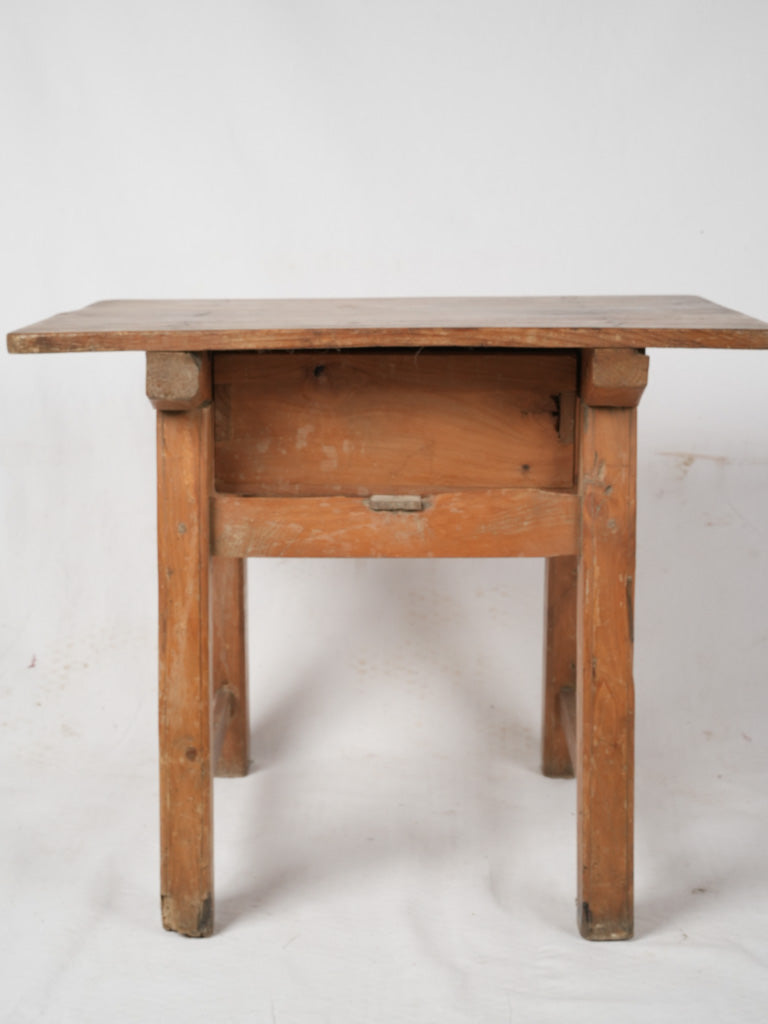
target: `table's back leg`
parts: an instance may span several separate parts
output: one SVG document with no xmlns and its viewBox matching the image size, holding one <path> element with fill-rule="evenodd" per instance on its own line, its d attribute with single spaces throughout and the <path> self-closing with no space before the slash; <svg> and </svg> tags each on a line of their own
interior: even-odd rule
<svg viewBox="0 0 768 1024">
<path fill-rule="evenodd" d="M 249 772 L 249 732 L 247 656 L 246 587 L 246 559 L 214 557 L 212 563 L 213 686 L 216 708 L 222 706 L 222 696 L 227 705 L 224 712 L 228 720 L 222 731 L 221 747 L 216 751 L 215 772 L 217 776 L 243 776 Z"/>
<path fill-rule="evenodd" d="M 210 537 L 210 499 L 212 475 L 212 412 L 202 387 L 187 401 L 195 407 L 180 411 L 163 411 L 164 405 L 178 401 L 179 383 L 186 381 L 183 353 L 174 353 L 169 361 L 149 359 L 148 371 L 148 393 L 158 409 L 157 459 L 158 477 L 159 663 L 160 809 L 162 910 L 164 927 L 192 936 L 210 935 L 213 925 L 212 731 L 209 614 Z M 198 357 L 191 357 L 194 366 L 205 367 Z"/>
<path fill-rule="evenodd" d="M 593 939 L 624 939 L 633 935 L 633 802 L 634 744 L 633 621 L 635 546 L 636 410 L 647 370 L 647 358 L 635 352 L 597 352 L 585 357 L 582 373 L 578 475 L 582 515 L 577 590 L 577 684 L 578 890 L 579 924 L 583 936 Z"/>
<path fill-rule="evenodd" d="M 548 777 L 573 777 L 574 770 L 563 720 L 563 694 L 574 693 L 576 678 L 576 595 L 577 559 L 573 556 L 560 556 L 546 559 L 545 599 L 544 688 L 542 741 L 542 771 Z"/>
</svg>

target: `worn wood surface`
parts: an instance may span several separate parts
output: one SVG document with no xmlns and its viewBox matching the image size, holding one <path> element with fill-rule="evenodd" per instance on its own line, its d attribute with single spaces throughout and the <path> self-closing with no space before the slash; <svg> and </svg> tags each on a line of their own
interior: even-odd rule
<svg viewBox="0 0 768 1024">
<path fill-rule="evenodd" d="M 567 488 L 573 487 L 573 421 L 578 369 L 576 353 L 417 351 L 366 351 L 335 353 L 250 353 L 214 356 L 216 425 L 215 430 L 216 489 L 221 492 L 276 496 L 423 494 L 457 490 L 520 487 Z"/>
<path fill-rule="evenodd" d="M 151 352 L 147 353 L 146 382 L 146 393 L 155 409 L 165 411 L 180 411 L 195 408 L 211 400 L 211 360 L 207 355 L 187 352 Z"/>
<path fill-rule="evenodd" d="M 560 717 L 564 737 L 572 764 L 576 763 L 578 749 L 577 744 L 577 726 L 576 693 L 575 687 L 565 687 L 559 691 Z"/>
<path fill-rule="evenodd" d="M 647 384 L 649 363 L 649 356 L 635 350 L 594 349 L 583 352 L 582 357 L 580 389 L 581 398 L 590 406 L 626 407 L 637 407 Z"/>
<path fill-rule="evenodd" d="M 228 715 L 216 754 L 215 775 L 228 777 L 247 775 L 249 767 L 249 729 L 246 587 L 246 565 L 242 559 L 213 557 L 211 571 L 213 652 L 212 669 L 214 694 L 226 693 L 227 699 Z"/>
<path fill-rule="evenodd" d="M 594 408 L 581 404 L 581 444 L 579 462 L 579 490 L 581 501 L 581 548 L 578 565 L 577 604 L 577 758 L 578 795 L 579 923 L 583 936 L 593 939 L 621 939 L 631 936 L 633 927 L 633 787 L 634 743 L 633 622 L 635 538 L 636 409 Z"/>
<path fill-rule="evenodd" d="M 247 772 L 248 738 L 244 563 L 247 556 L 436 557 L 535 556 L 548 558 L 543 764 L 548 775 L 578 775 L 579 924 L 589 939 L 622 939 L 632 934 L 634 699 L 632 680 L 636 406 L 645 385 L 648 359 L 637 350 L 653 347 L 768 348 L 768 325 L 695 297 L 602 297 L 604 298 L 146 301 L 107 301 L 9 334 L 11 352 L 135 349 L 149 352 L 147 391 L 158 413 L 158 554 L 160 585 L 160 782 L 163 921 L 166 927 L 190 935 L 209 935 L 213 928 L 212 775 Z"/>
<path fill-rule="evenodd" d="M 233 694 L 227 686 L 223 686 L 214 692 L 212 711 L 212 764 L 214 774 L 219 775 L 218 766 L 225 737 L 234 715 L 235 707 L 235 699 Z"/>
<path fill-rule="evenodd" d="M 372 347 L 377 346 L 465 346 L 607 348 L 685 347 L 768 348 L 768 324 L 694 296 L 608 296 L 600 297 L 473 297 L 345 299 L 119 300 L 102 302 L 72 312 L 62 313 L 9 334 L 8 349 L 13 352 L 31 352 L 128 349 L 166 351 Z"/>
<path fill-rule="evenodd" d="M 562 719 L 561 695 L 564 688 L 574 689 L 576 681 L 576 593 L 577 561 L 575 555 L 547 559 L 545 588 L 544 673 L 544 688 L 542 742 L 542 771 L 548 777 L 571 777 L 574 773 L 573 761 Z"/>
<path fill-rule="evenodd" d="M 189 412 L 158 412 L 158 438 L 159 696 L 161 866 L 162 911 L 165 928 L 198 937 L 212 933 L 213 922 L 211 694 L 209 628 L 209 498 L 212 467 L 212 416 L 210 406 Z"/>
<path fill-rule="evenodd" d="M 373 511 L 364 499 L 345 497 L 319 498 L 261 498 L 220 495 L 213 500 L 213 550 L 216 555 L 231 557 L 487 557 L 519 556 L 540 557 L 551 554 L 573 554 L 577 548 L 578 500 L 576 494 L 536 490 L 499 490 L 440 494 L 427 498 L 423 512 Z"/>
</svg>

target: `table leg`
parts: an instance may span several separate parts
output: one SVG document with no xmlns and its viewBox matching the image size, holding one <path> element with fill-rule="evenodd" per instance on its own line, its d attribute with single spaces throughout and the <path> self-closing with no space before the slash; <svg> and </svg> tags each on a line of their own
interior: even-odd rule
<svg viewBox="0 0 768 1024">
<path fill-rule="evenodd" d="M 543 709 L 542 772 L 549 777 L 573 777 L 574 771 L 562 714 L 562 696 L 564 691 L 574 693 L 576 678 L 576 597 L 577 559 L 573 555 L 548 558 L 546 562 L 545 603 L 544 702 Z"/>
<path fill-rule="evenodd" d="M 635 488 L 636 410 L 632 408 L 598 408 L 582 403 L 579 463 L 579 488 L 582 506 L 581 538 L 577 588 L 577 757 L 578 796 L 579 924 L 582 935 L 591 939 L 623 939 L 631 936 L 633 927 L 633 760 L 634 692 L 632 670 L 633 640 L 633 593 L 635 550 Z"/>
<path fill-rule="evenodd" d="M 220 749 L 216 753 L 215 772 L 217 776 L 243 776 L 249 772 L 249 731 L 247 657 L 246 587 L 246 563 L 244 559 L 213 557 L 212 565 L 213 686 L 215 697 L 214 707 L 225 704 L 224 713 L 228 720 L 224 727 Z"/>
<path fill-rule="evenodd" d="M 163 923 L 166 928 L 196 937 L 212 933 L 213 915 L 211 686 L 209 624 L 211 441 L 211 406 L 185 411 L 158 413 L 158 522 L 160 690 L 159 697 L 161 847 L 161 883 Z"/>
</svg>

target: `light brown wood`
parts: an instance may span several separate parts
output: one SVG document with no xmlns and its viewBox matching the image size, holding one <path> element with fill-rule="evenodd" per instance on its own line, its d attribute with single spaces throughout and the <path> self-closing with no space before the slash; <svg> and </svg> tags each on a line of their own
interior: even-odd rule
<svg viewBox="0 0 768 1024">
<path fill-rule="evenodd" d="M 215 695 L 226 692 L 229 712 L 215 760 L 215 775 L 228 777 L 247 775 L 249 768 L 249 728 L 246 592 L 246 566 L 242 559 L 213 557 L 212 562 L 212 575 L 213 687 Z"/>
<path fill-rule="evenodd" d="M 10 352 L 147 350 L 147 392 L 158 413 L 158 548 L 160 604 L 160 760 L 162 894 L 164 926 L 191 935 L 209 935 L 213 927 L 212 774 L 243 774 L 249 767 L 244 561 L 247 556 L 436 557 L 535 556 L 548 558 L 543 763 L 547 775 L 578 775 L 579 924 L 588 939 L 620 939 L 632 935 L 634 703 L 632 670 L 635 537 L 636 411 L 648 375 L 647 347 L 768 348 L 768 324 L 692 296 L 621 297 L 112 301 L 50 318 L 8 335 Z"/>
<path fill-rule="evenodd" d="M 649 359 L 645 354 L 634 350 L 618 350 L 594 349 L 583 352 L 581 376 L 581 397 L 588 405 L 611 407 L 634 407 L 638 405 L 647 384 Z"/>
<path fill-rule="evenodd" d="M 158 522 L 160 695 L 159 699 L 162 914 L 165 927 L 194 937 L 211 934 L 213 923 L 211 691 L 209 629 L 209 498 L 211 482 L 212 418 L 210 407 L 188 412 L 158 412 Z"/>
<path fill-rule="evenodd" d="M 403 494 L 512 487 L 571 488 L 574 484 L 573 421 L 578 372 L 577 353 L 558 353 L 371 350 L 339 353 L 250 353 L 214 356 L 216 422 L 215 469 L 217 491 L 249 495 L 288 496 Z"/>
<path fill-rule="evenodd" d="M 147 352 L 146 393 L 155 409 L 165 411 L 180 411 L 196 408 L 211 400 L 211 361 L 208 356 L 189 352 L 151 352 Z"/>
<path fill-rule="evenodd" d="M 214 693 L 212 715 L 212 761 L 214 774 L 219 775 L 218 767 L 225 736 L 233 718 L 235 709 L 235 699 L 233 694 L 226 686 L 222 686 Z"/>
<path fill-rule="evenodd" d="M 572 765 L 576 763 L 577 755 L 577 727 L 576 694 L 575 687 L 565 687 L 559 692 L 560 715 L 563 733 Z"/>
<path fill-rule="evenodd" d="M 213 500 L 213 552 L 226 557 L 491 557 L 518 556 L 541 557 L 550 553 L 569 554 L 576 552 L 578 500 L 575 494 L 536 490 L 498 490 L 494 491 L 438 494 L 429 498 L 422 512 L 373 511 L 364 499 L 342 497 L 320 498 L 261 498 L 220 495 Z"/>
<path fill-rule="evenodd" d="M 562 717 L 561 695 L 566 687 L 573 693 L 576 681 L 576 592 L 577 561 L 575 555 L 547 559 L 545 588 L 544 673 L 544 688 L 542 743 L 542 771 L 548 777 L 572 777 L 574 773 L 572 751 L 568 744 Z"/>
<path fill-rule="evenodd" d="M 577 616 L 577 784 L 578 796 L 579 924 L 582 934 L 589 939 L 621 939 L 630 937 L 633 929 L 633 785 L 634 757 L 633 610 L 635 539 L 636 409 L 593 408 L 582 403 L 579 490 L 581 501 L 581 548 L 578 565 Z"/>
<path fill-rule="evenodd" d="M 7 346 L 11 352 L 35 352 L 95 350 L 217 351 L 243 349 L 321 349 L 393 346 L 414 348 L 427 346 L 557 348 L 626 348 L 671 347 L 768 348 L 768 324 L 694 296 L 606 296 L 598 297 L 471 297 L 348 299 L 148 300 L 120 300 L 97 303 L 81 310 L 60 314 L 10 333 Z"/>
</svg>

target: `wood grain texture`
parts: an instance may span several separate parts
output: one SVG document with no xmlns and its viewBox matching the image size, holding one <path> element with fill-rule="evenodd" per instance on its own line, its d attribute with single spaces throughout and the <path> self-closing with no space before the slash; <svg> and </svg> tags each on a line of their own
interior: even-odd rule
<svg viewBox="0 0 768 1024">
<path fill-rule="evenodd" d="M 213 557 L 211 574 L 213 650 L 212 670 L 214 695 L 224 692 L 228 695 L 229 714 L 215 761 L 215 775 L 229 777 L 247 775 L 249 768 L 249 739 L 250 733 L 248 689 L 247 624 L 246 595 L 246 565 L 242 559 Z"/>
<path fill-rule="evenodd" d="M 521 487 L 572 488 L 574 476 L 572 437 L 578 366 L 576 353 L 560 353 L 366 350 L 340 353 L 263 353 L 219 354 L 214 357 L 216 425 L 215 430 L 215 474 L 217 491 L 247 495 L 292 496 L 398 494 L 424 494 L 455 490 Z"/>
<path fill-rule="evenodd" d="M 261 498 L 219 495 L 213 499 L 213 550 L 216 555 L 230 557 L 491 557 L 516 556 L 539 557 L 552 554 L 573 554 L 576 550 L 579 502 L 575 494 L 537 490 L 497 490 L 435 495 L 427 500 L 424 512 L 373 511 L 363 499 L 344 497 L 320 498 Z"/>
<path fill-rule="evenodd" d="M 636 409 L 594 408 L 581 404 L 582 417 L 579 486 L 582 508 L 577 593 L 577 737 L 579 896 L 579 924 L 582 934 L 589 939 L 621 939 L 630 937 L 633 929 L 633 807 L 634 739 L 633 622 L 635 539 Z"/>
<path fill-rule="evenodd" d="M 155 409 L 165 411 L 181 411 L 195 408 L 211 400 L 211 359 L 203 355 L 187 352 L 147 352 L 146 381 L 146 393 Z"/>
<path fill-rule="evenodd" d="M 225 686 L 221 686 L 214 694 L 212 712 L 212 762 L 215 775 L 219 774 L 217 769 L 225 737 L 232 720 L 235 708 L 235 699 L 233 693 Z"/>
<path fill-rule="evenodd" d="M 212 465 L 212 417 L 210 407 L 190 412 L 158 412 L 159 688 L 161 883 L 163 923 L 166 928 L 192 936 L 210 935 L 213 925 L 212 747 L 209 624 L 209 499 Z"/>
<path fill-rule="evenodd" d="M 573 692 L 576 684 L 576 599 L 577 559 L 573 555 L 548 559 L 546 563 L 545 596 L 544 662 L 542 752 L 542 771 L 548 777 L 572 777 L 574 773 L 573 761 L 562 718 L 561 694 L 566 688 Z"/>
<path fill-rule="evenodd" d="M 559 692 L 560 715 L 563 733 L 572 764 L 576 764 L 577 754 L 577 723 L 576 700 L 576 691 L 574 687 L 565 687 Z"/>
<path fill-rule="evenodd" d="M 649 357 L 643 353 L 635 350 L 616 350 L 594 349 L 584 352 L 582 357 L 580 391 L 581 397 L 589 406 L 624 407 L 636 407 L 639 403 L 648 381 Z"/>
<path fill-rule="evenodd" d="M 695 296 L 606 296 L 598 297 L 477 297 L 342 299 L 120 300 L 101 302 L 73 312 L 62 313 L 8 334 L 10 352 L 128 350 L 185 351 L 205 350 L 455 346 L 547 348 L 620 348 L 677 347 L 768 348 L 768 324 Z"/>
</svg>

